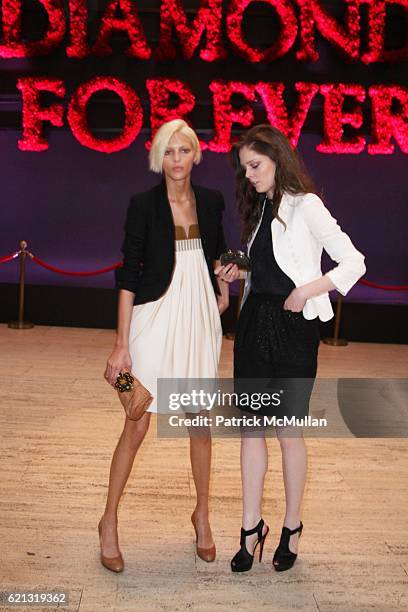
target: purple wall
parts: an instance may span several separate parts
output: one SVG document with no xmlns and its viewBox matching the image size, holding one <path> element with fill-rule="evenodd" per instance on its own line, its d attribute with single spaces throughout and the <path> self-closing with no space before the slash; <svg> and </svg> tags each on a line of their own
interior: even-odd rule
<svg viewBox="0 0 408 612">
<path fill-rule="evenodd" d="M 99 268 L 120 260 L 124 218 L 130 194 L 153 187 L 161 178 L 148 170 L 147 155 L 144 145 L 147 135 L 141 135 L 129 149 L 108 156 L 82 147 L 69 133 L 54 130 L 49 135 L 50 149 L 42 153 L 20 152 L 17 147 L 20 132 L 0 131 L 0 157 L 2 173 L 0 240 L 0 256 L 18 249 L 20 239 L 26 239 L 31 251 L 45 261 L 67 269 L 84 270 Z M 326 204 L 359 249 L 366 255 L 367 279 L 386 284 L 408 284 L 407 247 L 407 200 L 404 174 L 407 170 L 407 158 L 397 149 L 393 155 L 329 155 L 316 152 L 315 147 L 321 137 L 304 134 L 301 139 L 299 148 L 319 190 L 323 190 Z M 224 225 L 228 246 L 239 247 L 239 230 L 234 201 L 234 180 L 225 155 L 205 152 L 202 163 L 194 169 L 193 180 L 197 183 L 223 190 L 227 206 Z M 43 269 L 30 260 L 27 265 L 27 282 L 31 284 L 114 287 L 113 273 L 85 278 L 61 276 Z M 356 286 L 347 296 L 347 300 L 381 303 L 408 303 L 408 292 L 388 292 Z M 17 282 L 19 265 L 14 261 L 0 265 L 0 282 Z"/>
</svg>

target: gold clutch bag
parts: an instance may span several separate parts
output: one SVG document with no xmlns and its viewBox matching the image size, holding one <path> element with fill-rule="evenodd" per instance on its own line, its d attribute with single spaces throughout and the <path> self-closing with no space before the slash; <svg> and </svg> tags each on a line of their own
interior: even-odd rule
<svg viewBox="0 0 408 612">
<path fill-rule="evenodd" d="M 119 398 L 129 419 L 134 420 L 139 420 L 149 407 L 154 398 L 136 377 L 125 371 L 126 372 L 120 372 L 116 379 L 115 386 L 117 390 Z"/>
</svg>

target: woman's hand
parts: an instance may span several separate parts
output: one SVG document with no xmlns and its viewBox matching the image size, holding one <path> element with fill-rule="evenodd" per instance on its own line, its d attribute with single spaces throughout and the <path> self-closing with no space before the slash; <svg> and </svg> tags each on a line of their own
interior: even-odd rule
<svg viewBox="0 0 408 612">
<path fill-rule="evenodd" d="M 113 386 L 114 386 L 116 379 L 118 375 L 121 371 L 127 370 L 131 373 L 132 364 L 128 348 L 126 347 L 115 346 L 115 347 L 108 359 L 104 376 L 107 382 Z"/>
<path fill-rule="evenodd" d="M 292 291 L 286 299 L 283 306 L 284 310 L 290 310 L 294 312 L 300 312 L 302 311 L 307 300 L 308 299 L 302 287 L 298 287 L 292 290 Z"/>
<path fill-rule="evenodd" d="M 229 299 L 225 299 L 225 297 L 223 296 L 218 295 L 217 297 L 217 301 L 219 313 L 221 315 L 226 311 L 229 306 Z"/>
<path fill-rule="evenodd" d="M 231 283 L 240 278 L 240 270 L 236 264 L 228 264 L 224 266 L 217 266 L 214 270 L 214 274 L 218 276 L 218 277 L 226 282 Z"/>
</svg>

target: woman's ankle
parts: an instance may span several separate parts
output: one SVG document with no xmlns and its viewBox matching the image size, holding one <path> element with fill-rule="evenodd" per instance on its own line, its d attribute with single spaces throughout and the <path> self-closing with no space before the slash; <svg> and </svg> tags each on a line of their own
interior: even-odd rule
<svg viewBox="0 0 408 612">
<path fill-rule="evenodd" d="M 192 515 L 201 522 L 209 522 L 209 514 L 208 509 L 201 510 L 196 508 L 193 512 Z"/>
<path fill-rule="evenodd" d="M 244 515 L 242 518 L 242 526 L 244 530 L 249 530 L 257 526 L 259 522 L 261 519 L 261 514 L 247 514 L 249 515 Z"/>
<path fill-rule="evenodd" d="M 116 512 L 109 512 L 105 510 L 105 511 L 102 517 L 102 520 L 107 523 L 117 523 L 118 521 L 118 517 Z"/>
<path fill-rule="evenodd" d="M 203 500 L 197 501 L 195 506 L 193 512 L 196 516 L 204 517 L 208 517 L 209 515 L 209 500 L 204 498 Z"/>
<path fill-rule="evenodd" d="M 289 528 L 289 529 L 293 529 L 297 528 L 300 524 L 300 515 L 288 515 L 284 517 L 283 525 L 285 526 Z"/>
</svg>

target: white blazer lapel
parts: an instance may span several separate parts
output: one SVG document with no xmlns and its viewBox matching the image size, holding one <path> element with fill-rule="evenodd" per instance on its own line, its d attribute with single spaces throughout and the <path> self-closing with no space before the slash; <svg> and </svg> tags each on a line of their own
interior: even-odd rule
<svg viewBox="0 0 408 612">
<path fill-rule="evenodd" d="M 258 231 L 261 223 L 265 207 L 266 200 L 266 196 L 265 196 L 263 204 L 260 218 L 256 228 L 254 230 L 247 244 L 247 251 L 248 257 L 250 254 L 250 249 Z M 251 271 L 249 271 L 246 276 L 244 286 L 244 290 L 243 295 L 240 306 L 240 310 L 241 310 L 248 295 L 250 291 L 251 283 Z"/>
<path fill-rule="evenodd" d="M 278 213 L 280 218 L 286 223 L 286 227 L 275 217 L 271 224 L 271 232 L 273 252 L 277 263 L 284 273 L 292 279 L 297 287 L 301 281 L 297 269 L 294 265 L 291 244 L 292 219 L 294 212 L 294 206 L 291 195 L 285 192 L 282 197 Z"/>
<path fill-rule="evenodd" d="M 288 196 L 285 192 L 282 197 L 278 212 L 279 216 L 287 225 L 286 230 L 284 225 L 276 218 L 273 219 L 271 225 L 272 243 L 273 243 L 275 259 L 279 253 L 279 247 L 280 239 L 284 238 L 285 231 L 288 231 L 288 217 L 290 217 L 290 208 L 288 202 Z"/>
</svg>

